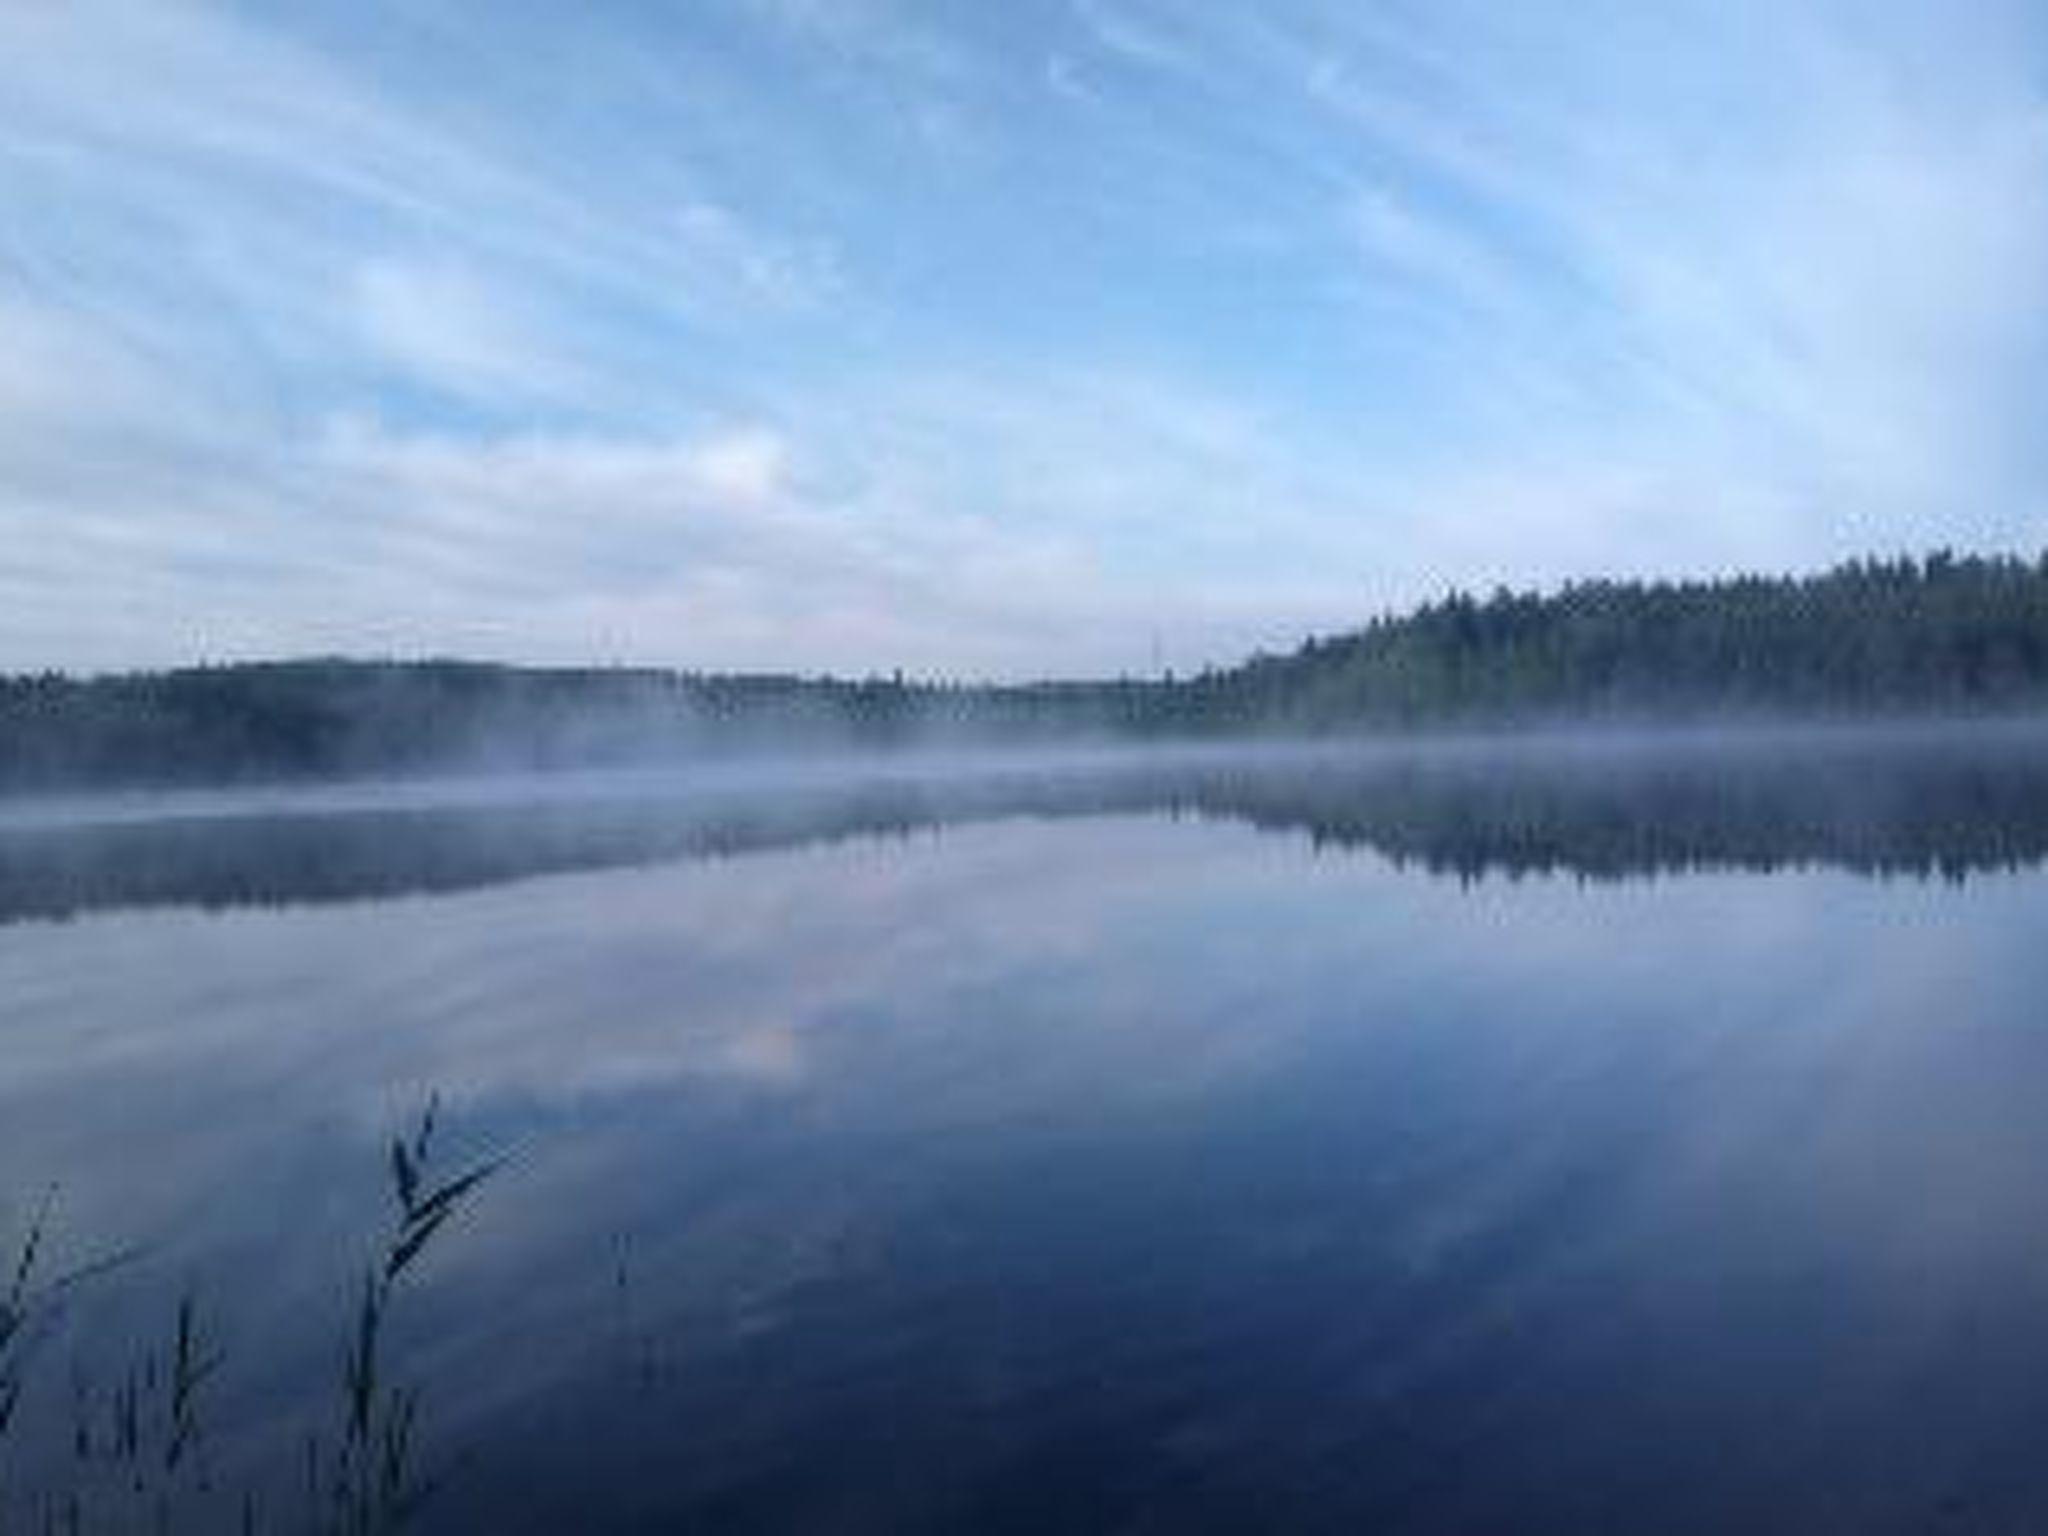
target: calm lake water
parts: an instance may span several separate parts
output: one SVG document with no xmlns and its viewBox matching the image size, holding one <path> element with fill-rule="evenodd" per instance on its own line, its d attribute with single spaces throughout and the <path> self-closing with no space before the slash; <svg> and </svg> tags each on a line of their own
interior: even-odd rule
<svg viewBox="0 0 2048 1536">
<path fill-rule="evenodd" d="M 366 1276 L 404 1238 L 389 1145 L 441 1097 L 423 1186 L 502 1157 L 380 1293 L 371 1432 L 416 1390 L 391 1481 L 417 1529 L 486 1531 L 1155 1532 L 2034 1531 L 2048 1521 L 2048 740 L 2004 737 L 1747 739 L 939 764 L 18 807 L 0 819 L 0 1247 L 12 1255 L 53 1185 L 35 1275 L 65 1284 L 35 1292 L 0 1362 L 23 1386 L 0 1452 L 0 1504 L 22 1529 L 316 1530 L 365 1522 L 342 1484 Z"/>
</svg>

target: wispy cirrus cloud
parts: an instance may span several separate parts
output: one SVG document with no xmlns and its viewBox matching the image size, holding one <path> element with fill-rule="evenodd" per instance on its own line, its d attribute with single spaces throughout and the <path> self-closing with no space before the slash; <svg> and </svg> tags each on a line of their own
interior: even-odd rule
<svg viewBox="0 0 2048 1536">
<path fill-rule="evenodd" d="M 701 665 L 1024 673 L 1146 665 L 1157 633 L 1177 665 L 1223 659 L 1458 583 L 1821 561 L 1872 547 L 2040 541 L 2044 463 L 2031 415 L 2048 366 L 2048 25 L 2027 5 L 1659 3 L 1567 11 L 1473 0 L 1360 7 L 1323 0 L 1197 11 L 1162 0 L 1064 0 L 969 10 L 894 0 L 731 0 L 672 16 L 307 6 L 276 14 L 190 0 L 76 3 L 0 10 L 0 539 L 0 657 L 14 665 L 104 666 L 295 650 L 470 650 L 535 660 L 617 656 Z"/>
</svg>

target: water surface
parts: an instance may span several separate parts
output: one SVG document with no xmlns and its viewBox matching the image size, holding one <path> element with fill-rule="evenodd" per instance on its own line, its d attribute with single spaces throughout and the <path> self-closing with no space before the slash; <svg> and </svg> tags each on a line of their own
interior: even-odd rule
<svg viewBox="0 0 2048 1536">
<path fill-rule="evenodd" d="M 0 1469 L 0 1495 L 30 1514 L 76 1494 L 89 1528 L 312 1529 L 330 1514 L 319 1471 L 345 1409 L 343 1361 L 362 1281 L 393 1223 L 387 1144 L 439 1092 L 438 1166 L 509 1157 L 403 1275 L 382 1346 L 390 1380 L 417 1388 L 417 1528 L 457 1530 L 1184 1531 L 2027 1530 L 2048 1522 L 2048 1102 L 2047 753 L 2037 743 L 1834 738 L 1122 758 L 710 785 L 664 781 L 126 807 L 118 815 L 18 813 L 0 835 L 0 1239 L 57 1183 L 44 1274 L 136 1250 L 49 1300 Z M 195 1392 L 195 1450 L 122 1456 L 104 1425 L 128 1373 L 166 1372 L 181 1297 L 220 1361 Z"/>
</svg>

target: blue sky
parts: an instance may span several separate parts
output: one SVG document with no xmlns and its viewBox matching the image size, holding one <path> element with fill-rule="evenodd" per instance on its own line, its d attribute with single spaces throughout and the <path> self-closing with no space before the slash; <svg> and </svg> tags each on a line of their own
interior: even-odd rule
<svg viewBox="0 0 2048 1536">
<path fill-rule="evenodd" d="M 196 4 L 173 0 L 0 0 L 0 668 L 105 668 L 312 651 L 1007 676 L 1222 662 L 1445 589 L 1615 574 L 1794 566 L 1938 544 L 2038 549 L 2048 511 L 2039 402 L 2048 388 L 2048 11 L 2002 0 L 1645 0 L 1631 4 L 1447 0 L 761 0 Z"/>
</svg>

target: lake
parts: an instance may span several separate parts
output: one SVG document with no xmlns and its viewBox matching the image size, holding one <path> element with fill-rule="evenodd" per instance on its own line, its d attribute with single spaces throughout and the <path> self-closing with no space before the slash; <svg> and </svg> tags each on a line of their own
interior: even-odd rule
<svg viewBox="0 0 2048 1536">
<path fill-rule="evenodd" d="M 42 1233 L 17 1305 L 2 1309 L 0 1508 L 23 1529 L 953 1532 L 1577 1532 L 2041 1530 L 2048 1502 L 2048 737 L 2007 732 L 1781 733 L 910 761 L 12 806 L 0 821 L 0 1254 Z"/>
</svg>

